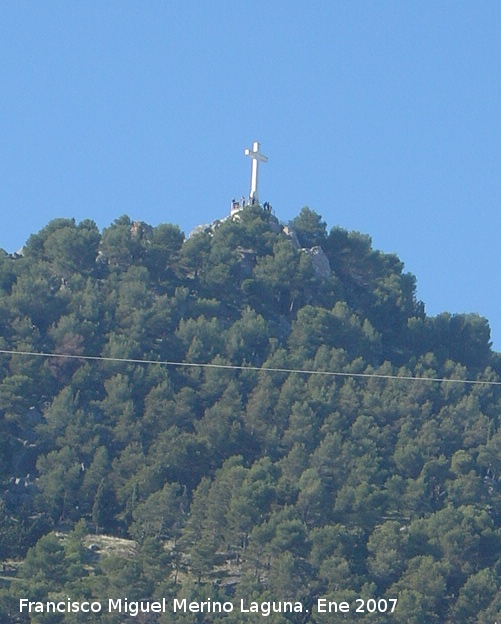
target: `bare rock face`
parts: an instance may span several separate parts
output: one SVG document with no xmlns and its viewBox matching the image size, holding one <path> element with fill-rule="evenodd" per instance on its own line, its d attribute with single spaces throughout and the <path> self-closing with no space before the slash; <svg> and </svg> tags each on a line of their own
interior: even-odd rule
<svg viewBox="0 0 501 624">
<path fill-rule="evenodd" d="M 236 250 L 239 257 L 239 263 L 240 269 L 243 275 L 249 278 L 252 274 L 253 269 L 256 263 L 257 252 L 252 249 L 245 249 L 240 246 Z"/>
<path fill-rule="evenodd" d="M 191 232 L 190 232 L 188 237 L 186 238 L 190 238 L 199 234 L 201 234 L 208 231 L 211 231 L 211 225 L 205 224 L 201 224 L 196 226 L 195 227 Z"/>
<path fill-rule="evenodd" d="M 299 241 L 295 232 L 291 227 L 287 225 L 283 225 L 282 230 L 283 232 L 291 243 L 296 249 L 300 249 L 300 245 Z"/>
<path fill-rule="evenodd" d="M 323 249 L 319 246 L 315 246 L 310 248 L 302 248 L 301 251 L 308 255 L 312 261 L 313 267 L 317 275 L 322 278 L 326 278 L 330 276 L 331 272 L 329 261 Z"/>
<path fill-rule="evenodd" d="M 142 239 L 146 237 L 150 237 L 153 231 L 153 227 L 152 226 L 141 221 L 133 221 L 130 230 L 132 238 L 137 238 Z"/>
</svg>

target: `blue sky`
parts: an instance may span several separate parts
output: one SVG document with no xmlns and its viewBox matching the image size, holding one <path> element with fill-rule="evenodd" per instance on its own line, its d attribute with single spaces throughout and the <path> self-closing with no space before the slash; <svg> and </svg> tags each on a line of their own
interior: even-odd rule
<svg viewBox="0 0 501 624">
<path fill-rule="evenodd" d="M 28 236 L 56 217 L 92 218 L 102 229 L 123 213 L 155 225 L 162 222 L 178 223 L 185 232 L 227 214 L 231 197 L 248 193 L 250 162 L 242 151 L 257 139 L 270 161 L 261 168 L 260 198 L 271 202 L 279 219 L 289 221 L 306 205 L 322 214 L 327 223 L 371 234 L 375 248 L 397 253 L 418 280 L 418 295 L 430 316 L 442 312 L 477 312 L 490 320 L 494 346 L 501 351 L 500 267 L 501 185 L 501 8 L 497 2 L 312 1 L 118 1 L 74 3 L 49 1 L 44 3 L 5 2 L 0 5 L 0 215 L 0 246 L 10 252 L 20 248 Z"/>
</svg>

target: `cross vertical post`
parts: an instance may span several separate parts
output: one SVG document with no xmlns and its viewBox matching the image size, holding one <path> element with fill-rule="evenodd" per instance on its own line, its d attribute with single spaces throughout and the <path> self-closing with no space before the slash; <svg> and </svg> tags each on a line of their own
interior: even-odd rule
<svg viewBox="0 0 501 624">
<path fill-rule="evenodd" d="M 245 149 L 245 155 L 250 157 L 252 159 L 251 180 L 249 198 L 249 204 L 259 204 L 258 190 L 259 168 L 259 162 L 267 162 L 268 158 L 260 153 L 259 148 L 259 142 L 254 141 L 251 149 Z"/>
</svg>

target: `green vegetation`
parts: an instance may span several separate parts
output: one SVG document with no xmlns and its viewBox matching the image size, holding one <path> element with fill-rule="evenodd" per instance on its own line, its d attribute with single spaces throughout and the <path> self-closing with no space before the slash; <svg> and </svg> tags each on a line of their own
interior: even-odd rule
<svg viewBox="0 0 501 624">
<path fill-rule="evenodd" d="M 51 358 L 0 354 L 0 478 L 4 494 L 0 503 L 0 560 L 5 561 L 0 583 L 0 621 L 13 622 L 122 622 L 117 614 L 19 615 L 18 599 L 133 599 L 298 600 L 309 609 L 320 596 L 332 600 L 399 598 L 396 613 L 337 616 L 371 624 L 481 624 L 494 621 L 501 608 L 501 412 L 498 386 L 349 376 L 359 372 L 408 377 L 499 380 L 501 360 L 491 349 L 488 322 L 474 314 L 428 317 L 415 295 L 415 281 L 396 256 L 372 250 L 370 237 L 326 226 L 319 215 L 306 208 L 291 223 L 302 247 L 321 247 L 329 260 L 331 276 L 319 277 L 311 255 L 300 250 L 269 212 L 247 207 L 236 221 L 228 220 L 187 240 L 175 225 L 150 226 L 122 217 L 100 234 L 93 222 L 57 219 L 29 238 L 22 256 L 0 255 L 0 349 L 57 354 Z M 187 367 L 72 358 L 83 354 L 116 358 L 342 372 L 339 377 L 239 369 Z M 157 622 L 258 621 L 235 611 L 229 615 L 162 614 Z M 330 614 L 270 614 L 269 624 L 333 621 Z"/>
</svg>

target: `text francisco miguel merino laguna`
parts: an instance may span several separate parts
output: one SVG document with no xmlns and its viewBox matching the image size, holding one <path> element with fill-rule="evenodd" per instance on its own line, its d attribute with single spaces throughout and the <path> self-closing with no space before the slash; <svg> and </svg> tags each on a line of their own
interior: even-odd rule
<svg viewBox="0 0 501 624">
<path fill-rule="evenodd" d="M 122 613 L 134 617 L 144 613 L 164 613 L 168 612 L 195 613 L 229 613 L 238 610 L 242 613 L 257 613 L 267 617 L 273 613 L 290 613 L 306 611 L 300 602 L 281 601 L 273 602 L 247 602 L 241 599 L 236 605 L 229 601 L 222 602 L 209 599 L 198 602 L 190 602 L 186 599 L 174 599 L 170 605 L 165 598 L 156 601 L 152 600 L 131 601 L 127 599 L 110 599 L 104 604 L 100 601 L 73 601 L 69 599 L 50 601 L 32 601 L 23 598 L 19 600 L 19 612 L 24 613 L 85 613 L 94 614 L 103 612 L 114 613 Z"/>
</svg>

